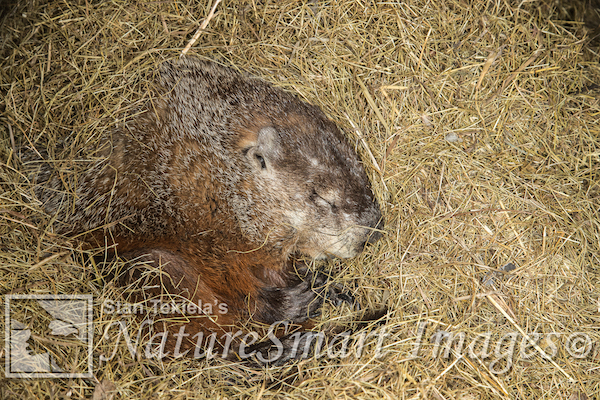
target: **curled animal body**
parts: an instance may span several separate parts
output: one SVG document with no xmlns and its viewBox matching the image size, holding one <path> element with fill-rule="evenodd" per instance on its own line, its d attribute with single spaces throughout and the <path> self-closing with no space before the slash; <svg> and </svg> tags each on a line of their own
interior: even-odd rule
<svg viewBox="0 0 600 400">
<path fill-rule="evenodd" d="M 191 58 L 163 63 L 155 83 L 156 94 L 141 111 L 111 133 L 101 161 L 78 177 L 76 187 L 69 197 L 50 163 L 38 162 L 35 175 L 37 195 L 48 213 L 57 215 L 62 233 L 76 235 L 90 247 L 109 246 L 121 258 L 132 261 L 127 281 L 146 276 L 146 294 L 178 296 L 194 303 L 225 305 L 225 312 L 192 319 L 191 324 L 203 333 L 226 331 L 248 319 L 269 324 L 276 321 L 302 322 L 317 312 L 322 302 L 324 280 L 309 271 L 294 255 L 302 255 L 317 259 L 331 257 L 350 258 L 360 253 L 366 244 L 381 237 L 382 217 L 365 171 L 356 153 L 336 126 L 320 110 L 267 83 L 214 63 Z M 153 273 L 147 273 L 132 260 L 144 263 Z"/>
</svg>

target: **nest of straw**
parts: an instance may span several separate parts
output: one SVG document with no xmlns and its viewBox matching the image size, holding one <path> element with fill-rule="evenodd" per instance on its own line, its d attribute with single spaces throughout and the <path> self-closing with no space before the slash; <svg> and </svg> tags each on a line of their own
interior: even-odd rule
<svg viewBox="0 0 600 400">
<path fill-rule="evenodd" d="M 208 21 L 211 3 L 187 1 L 142 2 L 35 1 L 5 3 L 1 10 L 0 47 L 0 294 L 93 294 L 95 306 L 94 378 L 24 380 L 0 378 L 0 397 L 7 398 L 196 398 L 434 398 L 438 399 L 593 398 L 600 393 L 598 366 L 600 359 L 600 259 L 600 144 L 599 63 L 589 16 L 599 15 L 591 2 L 498 2 L 455 0 L 440 2 L 271 1 L 223 1 Z M 260 76 L 322 108 L 343 129 L 361 155 L 385 214 L 386 236 L 354 260 L 330 262 L 338 281 L 350 287 L 365 309 L 386 305 L 384 352 L 376 357 L 369 347 L 364 354 L 341 359 L 315 358 L 261 370 L 221 360 L 158 360 L 132 357 L 123 341 L 111 362 L 98 362 L 99 355 L 113 351 L 114 343 L 101 337 L 115 317 L 100 313 L 99 303 L 122 296 L 121 289 L 108 282 L 75 241 L 52 233 L 53 216 L 44 214 L 18 156 L 20 146 L 37 147 L 69 180 L 96 161 L 96 149 L 104 133 L 125 119 L 149 91 L 147 85 L 162 60 L 178 56 L 204 21 L 209 22 L 187 54 L 221 61 Z M 322 317 L 323 324 L 353 319 L 347 309 L 327 308 Z M 457 339 L 447 351 L 441 338 L 449 337 L 466 341 L 462 349 Z M 490 338 L 489 355 L 482 351 L 485 336 Z M 23 319 L 34 318 L 25 306 Z M 5 318 L 0 318 L 0 331 L 5 332 Z"/>
</svg>

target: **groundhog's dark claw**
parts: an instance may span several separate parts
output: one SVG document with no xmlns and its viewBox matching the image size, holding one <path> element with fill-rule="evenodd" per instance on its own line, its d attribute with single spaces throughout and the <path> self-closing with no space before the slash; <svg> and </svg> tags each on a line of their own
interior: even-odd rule
<svg viewBox="0 0 600 400">
<path fill-rule="evenodd" d="M 308 318 L 310 319 L 315 318 L 321 315 L 322 312 L 321 312 L 320 308 L 309 313 Z"/>
<path fill-rule="evenodd" d="M 350 294 L 346 292 L 339 292 L 337 293 L 336 294 L 337 298 L 335 300 L 334 305 L 337 307 L 341 306 L 344 302 L 350 305 L 355 306 L 353 305 L 358 305 L 354 297 Z"/>
</svg>

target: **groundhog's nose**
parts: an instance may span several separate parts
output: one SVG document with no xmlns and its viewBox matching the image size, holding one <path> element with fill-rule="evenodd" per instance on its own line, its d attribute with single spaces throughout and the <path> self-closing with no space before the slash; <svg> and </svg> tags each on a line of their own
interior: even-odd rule
<svg viewBox="0 0 600 400">
<path fill-rule="evenodd" d="M 382 232 L 384 227 L 384 223 L 383 218 L 380 218 L 376 226 L 371 232 L 367 240 L 367 243 L 374 243 L 379 240 L 382 236 Z"/>
</svg>

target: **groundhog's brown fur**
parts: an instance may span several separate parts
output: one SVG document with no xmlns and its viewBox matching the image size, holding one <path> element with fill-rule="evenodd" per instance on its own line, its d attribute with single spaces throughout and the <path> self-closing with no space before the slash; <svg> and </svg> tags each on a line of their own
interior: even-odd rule
<svg viewBox="0 0 600 400">
<path fill-rule="evenodd" d="M 263 81 L 248 77 L 214 63 L 185 58 L 178 61 L 164 63 L 159 74 L 157 96 L 142 112 L 112 134 L 112 143 L 105 159 L 79 179 L 71 207 L 62 207 L 66 197 L 60 195 L 61 180 L 46 166 L 37 174 L 38 193 L 47 211 L 58 215 L 64 233 L 94 232 L 81 237 L 92 246 L 114 244 L 120 257 L 149 261 L 171 277 L 160 279 L 168 290 L 197 302 L 226 304 L 227 313 L 200 323 L 202 329 L 209 331 L 238 323 L 249 317 L 267 323 L 281 320 L 302 321 L 318 309 L 317 293 L 309 283 L 300 281 L 293 270 L 292 256 L 297 253 L 317 258 L 356 256 L 366 243 L 379 237 L 381 214 L 358 156 L 335 125 L 318 109 Z"/>
</svg>

